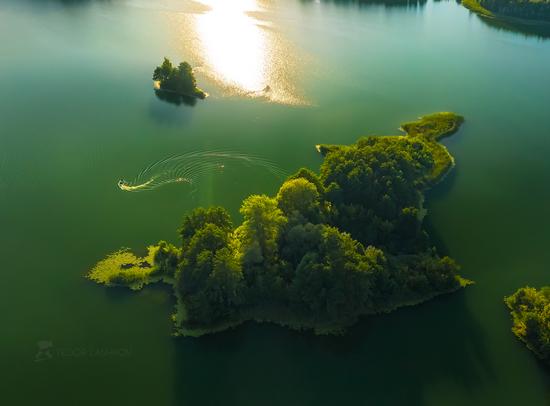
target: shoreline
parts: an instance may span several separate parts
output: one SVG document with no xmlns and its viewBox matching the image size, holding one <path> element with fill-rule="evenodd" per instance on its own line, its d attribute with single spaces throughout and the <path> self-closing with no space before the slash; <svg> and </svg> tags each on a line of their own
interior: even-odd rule
<svg viewBox="0 0 550 406">
<path fill-rule="evenodd" d="M 200 88 L 195 88 L 201 93 L 195 94 L 191 94 L 178 92 L 174 90 L 163 88 L 160 87 L 160 85 L 159 81 L 153 81 L 153 88 L 155 91 L 168 93 L 185 97 L 193 98 L 203 100 L 210 96 L 207 92 Z"/>
<path fill-rule="evenodd" d="M 461 4 L 467 9 L 479 16 L 479 17 L 494 20 L 515 24 L 532 27 L 536 28 L 537 27 L 550 29 L 550 21 L 546 20 L 534 19 L 529 19 L 521 17 L 517 17 L 492 11 L 484 7 L 476 0 L 461 0 Z"/>
</svg>

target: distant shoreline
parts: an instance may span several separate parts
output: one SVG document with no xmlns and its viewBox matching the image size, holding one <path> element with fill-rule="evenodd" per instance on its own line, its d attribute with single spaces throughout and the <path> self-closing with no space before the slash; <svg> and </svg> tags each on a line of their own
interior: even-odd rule
<svg viewBox="0 0 550 406">
<path fill-rule="evenodd" d="M 487 9 L 477 0 L 461 0 L 461 4 L 466 8 L 481 17 L 484 18 L 525 26 L 546 28 L 550 29 L 550 20 L 540 19 L 532 19 L 504 14 Z"/>
</svg>

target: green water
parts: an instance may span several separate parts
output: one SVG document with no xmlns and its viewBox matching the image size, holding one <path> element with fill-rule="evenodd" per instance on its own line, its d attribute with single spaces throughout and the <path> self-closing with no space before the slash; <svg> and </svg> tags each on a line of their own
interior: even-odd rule
<svg viewBox="0 0 550 406">
<path fill-rule="evenodd" d="M 550 260 L 550 75 L 550 40 L 491 27 L 453 2 L 431 2 L 408 6 L 288 0 L 258 2 L 262 12 L 254 14 L 270 37 L 261 48 L 266 56 L 277 45 L 277 57 L 262 68 L 244 63 L 251 73 L 240 79 L 241 92 L 217 77 L 212 65 L 202 65 L 197 78 L 212 97 L 191 107 L 170 105 L 156 98 L 149 77 L 164 55 L 201 64 L 201 47 L 188 46 L 196 39 L 185 23 L 197 7 L 184 0 L 57 1 L 3 0 L 0 7 L 0 228 L 2 331 L 0 335 L 2 397 L 5 404 L 153 405 L 550 405 L 550 375 L 514 337 L 502 298 L 520 286 L 549 284 Z M 173 301 L 168 291 L 158 287 L 134 293 L 97 287 L 82 277 L 103 255 L 122 246 L 140 248 L 161 238 L 176 241 L 176 227 L 185 212 L 198 205 L 223 204 L 237 220 L 241 198 L 253 193 L 275 193 L 280 180 L 269 172 L 241 166 L 204 176 L 193 191 L 186 185 L 172 184 L 144 193 L 127 193 L 116 188 L 117 179 L 135 177 L 144 167 L 170 154 L 212 149 L 237 151 L 271 160 L 290 173 L 301 166 L 317 168 L 321 161 L 313 146 L 318 143 L 350 143 L 363 134 L 395 134 L 400 123 L 442 109 L 463 114 L 467 120 L 461 131 L 445 142 L 458 163 L 455 172 L 427 196 L 429 226 L 441 249 L 459 260 L 463 275 L 477 282 L 472 288 L 419 306 L 364 320 L 343 337 L 331 338 L 295 333 L 276 326 L 249 324 L 229 332 L 199 339 L 175 339 L 170 336 Z M 269 83 L 285 97 L 275 100 L 248 96 L 247 84 Z M 51 342 L 50 352 L 38 352 L 41 341 Z M 226 70 L 239 61 L 225 59 Z"/>
</svg>

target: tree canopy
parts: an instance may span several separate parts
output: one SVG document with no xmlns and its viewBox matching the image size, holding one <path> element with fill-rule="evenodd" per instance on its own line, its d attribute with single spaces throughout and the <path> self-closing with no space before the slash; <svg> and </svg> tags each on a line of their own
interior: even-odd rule
<svg viewBox="0 0 550 406">
<path fill-rule="evenodd" d="M 505 298 L 505 302 L 511 313 L 513 322 L 512 330 L 519 339 L 544 362 L 550 366 L 550 286 L 546 286 L 538 290 L 530 287 L 519 288 L 515 293 L 510 296 Z"/>
</svg>

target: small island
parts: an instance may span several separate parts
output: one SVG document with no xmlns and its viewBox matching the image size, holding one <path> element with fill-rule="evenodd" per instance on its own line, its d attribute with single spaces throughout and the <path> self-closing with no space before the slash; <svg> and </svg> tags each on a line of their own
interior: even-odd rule
<svg viewBox="0 0 550 406">
<path fill-rule="evenodd" d="M 520 23 L 529 23 L 533 24 L 537 22 L 542 23 L 550 23 L 550 0 L 462 0 L 462 5 L 484 18 L 500 20 Z"/>
<path fill-rule="evenodd" d="M 173 319 L 177 335 L 200 336 L 234 327 L 248 320 L 271 322 L 299 330 L 312 330 L 317 334 L 341 334 L 363 316 L 390 312 L 400 307 L 418 304 L 442 294 L 453 292 L 472 283 L 458 275 L 459 267 L 453 259 L 439 255 L 422 223 L 425 214 L 423 192 L 442 179 L 454 164 L 452 156 L 438 140 L 457 131 L 464 119 L 453 113 L 436 113 L 402 125 L 406 135 L 363 137 L 350 146 L 318 145 L 324 159 L 318 174 L 304 168 L 285 180 L 275 196 L 251 195 L 243 201 L 240 211 L 244 220 L 235 228 L 227 211 L 222 207 L 197 208 L 185 216 L 178 231 L 182 241 L 176 246 L 163 241 L 149 248 L 146 256 L 139 258 L 126 249 L 118 251 L 98 263 L 88 274 L 89 279 L 107 286 L 123 286 L 137 290 L 150 283 L 163 282 L 172 286 L 176 301 L 176 310 Z"/>
<path fill-rule="evenodd" d="M 546 286 L 538 290 L 534 288 L 528 287 L 520 288 L 512 295 L 505 298 L 505 302 L 511 313 L 513 324 L 512 331 L 532 352 L 548 366 L 550 366 L 550 286 Z"/>
<path fill-rule="evenodd" d="M 180 63 L 176 68 L 168 58 L 164 58 L 163 63 L 154 70 L 153 77 L 157 91 L 169 92 L 179 96 L 196 98 L 203 99 L 208 95 L 203 90 L 197 87 L 195 77 L 192 68 L 189 63 L 185 62 Z"/>
</svg>

